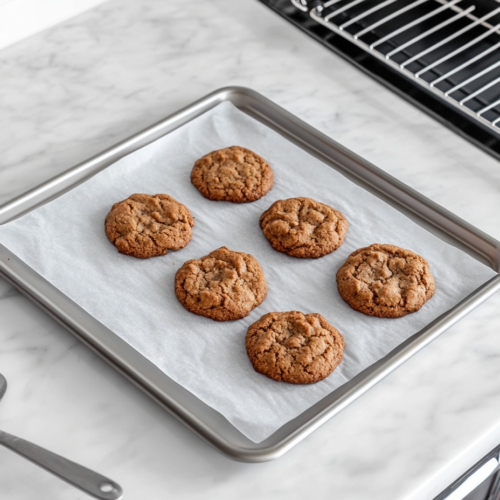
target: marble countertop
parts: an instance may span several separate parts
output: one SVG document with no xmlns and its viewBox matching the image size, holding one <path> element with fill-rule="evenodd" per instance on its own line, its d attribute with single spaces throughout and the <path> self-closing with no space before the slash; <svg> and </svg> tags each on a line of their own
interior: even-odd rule
<svg viewBox="0 0 500 500">
<path fill-rule="evenodd" d="M 286 23 L 256 0 L 194 0 L 184 4 L 170 0 L 111 0 L 84 14 L 0 52 L 0 204 L 123 139 L 219 87 L 236 84 L 254 88 L 320 130 L 491 235 L 500 239 L 500 220 L 495 209 L 500 203 L 500 164 Z M 281 459 L 263 464 L 236 463 L 220 455 L 154 403 L 4 281 L 0 279 L 0 371 L 9 380 L 9 390 L 0 404 L 0 427 L 110 476 L 124 487 L 126 499 L 155 498 L 283 499 L 300 498 L 356 500 L 430 500 L 500 442 L 500 298 L 497 294 Z M 5 449 L 0 449 L 0 493 L 10 500 L 41 498 L 77 500 L 88 497 Z"/>
</svg>

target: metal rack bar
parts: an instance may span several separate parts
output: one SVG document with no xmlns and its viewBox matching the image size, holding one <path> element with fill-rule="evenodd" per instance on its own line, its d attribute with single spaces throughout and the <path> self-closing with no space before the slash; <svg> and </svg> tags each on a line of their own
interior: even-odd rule
<svg viewBox="0 0 500 500">
<path fill-rule="evenodd" d="M 366 0 L 354 0 L 345 6 L 336 10 L 332 13 L 325 17 L 325 20 L 329 20 L 357 5 L 365 1 Z"/>
<path fill-rule="evenodd" d="M 447 96 L 453 93 L 468 84 L 483 76 L 489 72 L 500 66 L 500 61 L 497 61 L 499 62 L 493 64 L 486 68 L 482 71 L 476 74 L 455 86 L 446 92 L 445 95 Z"/>
<path fill-rule="evenodd" d="M 477 112 L 478 115 L 482 115 L 484 113 L 500 104 L 500 99 L 499 99 L 487 106 L 478 111 Z"/>
<path fill-rule="evenodd" d="M 349 26 L 359 21 L 372 14 L 397 1 L 398 0 L 386 0 L 381 4 L 379 5 L 374 7 L 363 13 L 344 23 L 340 26 L 340 29 L 344 29 Z"/>
<path fill-rule="evenodd" d="M 462 0 L 452 0 L 449 5 L 445 5 L 434 10 L 427 14 L 422 16 L 415 20 L 397 29 L 385 36 L 370 45 L 370 49 L 374 48 L 380 44 L 385 42 L 398 35 L 419 24 L 424 21 L 429 19 L 440 13 L 454 5 L 460 2 Z"/>
<path fill-rule="evenodd" d="M 470 14 L 465 17 L 473 21 L 480 19 L 472 14 Z M 450 2 L 447 0 L 434 0 L 437 2 L 441 4 L 446 4 Z M 489 22 L 484 22 L 483 24 L 485 28 L 490 28 L 493 26 L 488 23 Z M 460 7 L 452 7 L 452 8 L 455 12 L 459 12 L 461 10 Z M 495 3 L 497 3 L 497 0 L 494 0 Z"/>
<path fill-rule="evenodd" d="M 500 7 L 496 1 L 490 1 L 491 9 L 485 13 L 483 0 L 481 16 L 472 15 L 477 6 L 469 4 L 462 7 L 459 0 L 416 0 L 399 4 L 403 0 L 374 0 L 353 0 L 335 9 L 340 0 L 330 0 L 317 9 L 313 8 L 308 12 L 312 19 L 352 42 L 384 63 L 469 117 L 481 123 L 496 134 L 500 134 L 500 118 L 485 119 L 493 115 L 487 111 L 500 107 L 500 92 L 485 92 L 500 83 L 500 60 L 491 60 L 496 50 L 500 50 L 500 40 L 491 38 L 500 36 L 500 23 L 493 23 L 489 20 L 500 14 Z M 404 41 L 405 31 L 424 25 L 426 30 Z M 455 57 L 461 55 L 465 58 L 440 74 L 438 70 Z M 489 75 L 491 79 L 473 92 L 468 85 Z M 433 9 L 415 19 L 411 18 L 415 8 Z M 429 83 L 421 76 L 432 70 L 439 73 Z M 389 12 L 385 16 L 381 13 L 371 22 L 366 21 L 368 17 L 387 7 Z M 441 90 L 435 85 L 445 81 L 450 82 L 452 88 L 446 91 Z M 385 54 L 377 48 L 386 42 L 392 44 L 391 50 Z M 356 23 L 362 25 L 355 34 L 349 33 L 346 28 Z M 488 66 L 481 70 L 474 70 L 474 64 L 483 59 Z M 422 59 L 439 49 L 433 63 Z M 467 95 L 459 100 L 452 96 L 458 89 Z M 370 46 L 360 38 L 368 34 L 372 35 Z M 410 65 L 417 62 L 421 65 L 419 70 L 409 70 Z M 473 106 L 463 105 L 474 99 L 479 99 L 479 103 Z M 480 54 L 475 53 L 480 43 L 490 45 L 485 48 L 480 47 Z M 454 76 L 463 71 L 461 81 L 453 80 Z M 335 18 L 343 13 L 342 22 L 335 23 Z M 403 57 L 403 61 L 394 61 L 396 53 Z M 355 7 L 357 12 L 349 18 L 350 10 Z M 400 35 L 403 40 L 399 44 L 394 39 Z M 438 8 L 431 8 L 434 1 Z"/>
<path fill-rule="evenodd" d="M 500 47 L 500 41 L 498 43 L 482 52 L 476 56 L 470 59 L 453 69 L 446 73 L 442 76 L 431 82 L 430 85 L 433 86 L 437 84 L 455 74 L 470 65 L 479 60 Z"/>
<path fill-rule="evenodd" d="M 354 35 L 354 38 L 358 38 L 364 34 L 378 27 L 412 9 L 428 1 L 429 0 L 417 0 L 409 5 L 391 14 L 376 22 L 364 29 Z"/>
<path fill-rule="evenodd" d="M 400 46 L 387 54 L 385 58 L 390 58 L 395 54 L 403 50 L 426 37 L 431 34 L 438 31 L 443 28 L 451 24 L 457 20 L 464 17 L 475 9 L 475 6 L 472 6 L 464 11 L 458 13 L 454 16 L 419 35 L 413 38 Z"/>
<path fill-rule="evenodd" d="M 480 35 L 466 44 L 446 55 L 429 65 L 424 68 L 415 74 L 416 77 L 419 77 L 426 72 L 441 64 L 447 60 L 451 58 L 476 44 L 491 34 L 499 28 L 500 28 L 500 23 L 497 25 L 481 35 Z"/>
<path fill-rule="evenodd" d="M 495 15 L 500 11 L 500 7 L 491 12 L 487 14 L 481 18 L 467 26 L 449 36 L 417 54 L 403 63 L 400 67 L 404 67 L 413 62 L 432 52 L 438 48 L 453 40 L 466 33 L 472 29 L 477 26 L 483 21 Z"/>
<path fill-rule="evenodd" d="M 472 99 L 495 85 L 500 82 L 500 77 L 496 78 L 496 79 L 482 87 L 465 98 L 460 101 L 459 104 L 462 105 Z"/>
<path fill-rule="evenodd" d="M 303 5 L 300 1 L 296 0 L 291 0 L 291 3 L 297 8 L 304 12 L 307 12 L 308 10 L 308 9 L 307 5 Z"/>
</svg>

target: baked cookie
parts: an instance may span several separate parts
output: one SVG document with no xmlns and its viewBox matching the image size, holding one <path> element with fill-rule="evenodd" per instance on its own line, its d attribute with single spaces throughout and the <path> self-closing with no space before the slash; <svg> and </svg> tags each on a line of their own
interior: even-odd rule
<svg viewBox="0 0 500 500">
<path fill-rule="evenodd" d="M 435 290 L 435 284 L 427 262 L 423 258 L 409 250 L 386 244 L 374 244 L 368 247 L 359 249 L 352 253 L 337 272 L 337 284 L 340 295 L 353 309 L 369 315 L 387 318 L 397 318 L 419 310 L 427 300 L 431 298 Z"/>
<path fill-rule="evenodd" d="M 260 225 L 265 235 L 275 250 L 285 253 L 291 256 L 303 258 L 319 258 L 334 251 L 342 244 L 349 224 L 342 213 L 327 205 L 305 197 L 300 197 L 277 201 L 260 216 Z"/>
<path fill-rule="evenodd" d="M 273 171 L 263 158 L 248 149 L 237 146 L 233 146 L 211 152 L 195 162 L 191 175 L 191 180 L 193 184 L 201 193 L 205 197 L 211 200 L 219 201 L 223 200 L 238 203 L 251 202 L 263 197 L 273 186 Z"/>
<path fill-rule="evenodd" d="M 342 360 L 345 343 L 343 336 L 323 317 L 318 313 L 306 314 L 296 311 L 288 312 L 272 312 L 265 315 L 249 327 L 246 338 L 246 351 L 255 370 L 275 380 L 298 384 L 305 384 L 318 382 L 328 376 L 339 364 Z"/>
<path fill-rule="evenodd" d="M 219 321 L 236 320 L 246 316 L 263 301 L 267 293 L 267 286 L 263 272 L 257 260 L 251 255 L 241 252 L 232 251 L 226 247 L 222 247 L 201 258 L 187 261 L 177 272 L 175 278 L 175 293 L 179 301 L 189 311 Z"/>
<path fill-rule="evenodd" d="M 120 253 L 139 258 L 147 258 L 167 254 L 168 250 L 177 250 L 186 246 L 191 239 L 194 220 L 188 208 L 171 197 L 165 194 L 150 195 L 144 194 L 134 194 L 128 198 L 113 205 L 105 220 L 105 231 L 108 238 L 117 248 Z"/>
</svg>

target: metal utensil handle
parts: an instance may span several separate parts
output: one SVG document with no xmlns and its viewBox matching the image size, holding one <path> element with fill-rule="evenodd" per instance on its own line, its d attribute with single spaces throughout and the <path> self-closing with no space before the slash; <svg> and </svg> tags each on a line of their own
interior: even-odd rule
<svg viewBox="0 0 500 500">
<path fill-rule="evenodd" d="M 121 498 L 122 494 L 122 489 L 117 483 L 95 472 L 62 457 L 36 445 L 2 431 L 0 431 L 0 444 L 24 457 L 60 478 L 96 498 L 103 500 L 117 500 Z"/>
</svg>

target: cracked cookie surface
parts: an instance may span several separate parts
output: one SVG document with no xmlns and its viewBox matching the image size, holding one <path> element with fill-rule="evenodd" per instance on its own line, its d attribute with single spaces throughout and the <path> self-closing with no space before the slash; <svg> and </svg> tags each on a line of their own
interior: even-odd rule
<svg viewBox="0 0 500 500">
<path fill-rule="evenodd" d="M 425 259 L 411 251 L 387 244 L 374 244 L 370 246 L 359 249 L 352 253 L 337 272 L 337 284 L 340 295 L 353 309 L 369 315 L 387 318 L 397 318 L 418 311 L 435 292 L 435 282 Z"/>
<path fill-rule="evenodd" d="M 277 201 L 260 216 L 260 225 L 264 234 L 275 250 L 282 252 L 294 257 L 305 258 L 319 258 L 336 250 L 342 243 L 345 237 L 348 226 L 347 221 L 342 213 L 329 206 L 306 197 L 300 197 Z"/>
<path fill-rule="evenodd" d="M 175 278 L 175 293 L 179 301 L 189 311 L 219 321 L 236 320 L 246 316 L 263 301 L 267 293 L 267 286 L 263 272 L 257 260 L 251 255 L 241 252 L 232 251 L 226 247 L 222 247 L 203 257 L 187 261 L 177 272 Z"/>
<path fill-rule="evenodd" d="M 188 208 L 170 196 L 165 194 L 150 195 L 144 194 L 134 194 L 128 198 L 113 205 L 105 220 L 105 231 L 108 238 L 117 248 L 120 253 L 143 259 L 156 256 L 164 255 L 170 250 L 177 250 L 186 246 L 191 239 L 194 220 Z"/>
<path fill-rule="evenodd" d="M 211 152 L 195 162 L 191 175 L 191 180 L 193 184 L 201 193 L 206 198 L 217 201 L 228 201 L 238 203 L 251 202 L 261 198 L 273 187 L 273 171 L 266 161 L 254 152 L 239 146 L 233 146 Z"/>
<path fill-rule="evenodd" d="M 254 369 L 258 372 L 275 380 L 296 384 L 306 384 L 318 382 L 328 376 L 342 361 L 345 344 L 343 336 L 323 317 L 317 313 L 306 314 L 296 311 L 288 312 L 270 312 L 249 327 L 246 338 L 246 350 Z"/>
</svg>

